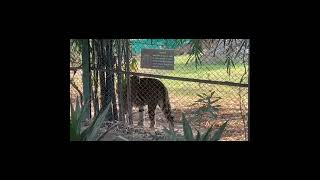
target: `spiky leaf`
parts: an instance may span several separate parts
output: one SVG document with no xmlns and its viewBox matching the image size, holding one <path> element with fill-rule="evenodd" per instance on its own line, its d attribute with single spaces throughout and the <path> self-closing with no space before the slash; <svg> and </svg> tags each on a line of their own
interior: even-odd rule
<svg viewBox="0 0 320 180">
<path fill-rule="evenodd" d="M 201 134 L 200 134 L 199 130 L 197 130 L 196 141 L 200 141 Z"/>
<path fill-rule="evenodd" d="M 98 131 L 102 124 L 105 119 L 106 116 L 109 111 L 111 103 L 109 103 L 107 107 L 94 121 L 90 127 L 90 129 L 87 139 L 89 141 L 93 141 L 97 140 L 98 137 L 96 137 Z"/>
<path fill-rule="evenodd" d="M 215 132 L 211 139 L 213 141 L 217 141 L 221 138 L 222 134 L 224 131 L 228 122 L 229 122 L 229 120 L 227 121 L 216 131 Z"/>
<path fill-rule="evenodd" d="M 202 141 L 208 141 L 210 133 L 212 132 L 212 127 L 214 126 L 211 126 L 203 136 L 202 139 Z"/>
<path fill-rule="evenodd" d="M 187 141 L 193 141 L 194 139 L 191 127 L 185 117 L 185 115 L 186 114 L 182 113 L 182 117 L 183 125 L 184 136 Z"/>
<path fill-rule="evenodd" d="M 174 131 L 170 130 L 168 130 L 168 129 L 164 127 L 163 131 L 164 131 L 167 136 L 168 136 L 170 140 L 175 141 L 177 140 L 177 137 Z"/>
</svg>

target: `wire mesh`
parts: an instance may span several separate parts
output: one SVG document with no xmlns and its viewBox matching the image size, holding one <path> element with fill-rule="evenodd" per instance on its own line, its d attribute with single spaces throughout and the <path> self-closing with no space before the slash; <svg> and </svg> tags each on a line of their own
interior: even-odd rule
<svg viewBox="0 0 320 180">
<path fill-rule="evenodd" d="M 211 39 L 198 41 L 201 50 L 197 57 L 194 54 L 197 49 L 190 43 L 195 40 L 187 39 L 182 41 L 170 39 L 130 39 L 130 46 L 131 50 L 130 59 L 130 72 L 139 73 L 139 81 L 131 81 L 131 95 L 133 107 L 132 116 L 134 125 L 138 125 L 141 120 L 140 116 L 143 108 L 144 126 L 151 126 L 154 122 L 156 127 L 164 126 L 168 127 L 168 113 L 173 116 L 175 127 L 181 127 L 181 112 L 186 113 L 187 117 L 194 126 L 203 127 L 207 128 L 211 124 L 216 125 L 225 120 L 231 120 L 229 127 L 226 131 L 234 134 L 237 137 L 230 140 L 244 140 L 247 135 L 248 113 L 248 99 L 249 101 L 248 87 L 221 85 L 210 83 L 204 83 L 199 80 L 230 82 L 241 84 L 249 84 L 249 40 L 235 39 L 223 40 L 225 39 Z M 145 68 L 141 68 L 141 51 L 144 49 L 174 49 L 174 70 L 169 70 Z M 212 121 L 209 116 L 206 116 L 198 123 L 194 112 L 201 106 L 194 103 L 199 99 L 199 95 L 208 94 L 214 92 L 213 98 L 219 98 L 216 104 L 220 105 L 219 112 L 215 121 Z M 118 72 L 116 66 L 114 66 L 109 69 L 105 69 L 104 72 L 110 72 L 104 77 L 113 76 L 115 92 L 108 91 L 107 98 L 115 98 L 116 105 L 116 109 L 119 109 L 119 88 L 124 86 L 117 86 L 119 79 Z M 75 102 L 75 95 L 82 91 L 82 86 L 81 69 L 76 72 L 70 70 L 70 80 L 78 87 L 78 91 L 74 86 L 70 85 L 71 103 Z M 97 83 L 97 89 L 92 88 L 92 97 L 98 98 L 98 107 L 104 100 L 101 96 L 101 91 L 99 82 L 100 77 L 91 72 L 91 81 Z M 92 102 L 92 116 L 97 114 L 94 107 L 94 102 Z M 94 61 L 91 67 L 99 68 L 97 61 Z M 119 51 L 113 49 L 113 54 L 118 57 Z M 149 77 L 150 74 L 155 75 L 160 75 L 160 78 Z M 176 80 L 165 78 L 167 77 L 181 78 Z M 124 99 L 126 99 L 126 93 L 124 93 Z M 128 107 L 124 104 L 125 109 Z M 224 140 L 228 140 L 227 136 Z M 156 106 L 153 113 L 154 106 Z M 155 121 L 152 120 L 154 116 Z"/>
</svg>

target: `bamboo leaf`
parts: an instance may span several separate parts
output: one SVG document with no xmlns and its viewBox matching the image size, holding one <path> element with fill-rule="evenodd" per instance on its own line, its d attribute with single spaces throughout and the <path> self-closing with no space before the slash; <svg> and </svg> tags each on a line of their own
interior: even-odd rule
<svg viewBox="0 0 320 180">
<path fill-rule="evenodd" d="M 235 68 L 235 65 L 232 59 L 230 59 L 231 62 L 234 68 Z"/>
<path fill-rule="evenodd" d="M 188 106 L 192 106 L 200 104 L 197 102 L 195 103 L 194 103 Z"/>
<path fill-rule="evenodd" d="M 220 100 L 221 99 L 223 99 L 221 97 L 217 97 L 217 99 L 211 102 L 214 103 Z"/>
<path fill-rule="evenodd" d="M 191 54 L 190 54 L 185 65 L 187 65 L 191 59 L 193 55 Z"/>
<path fill-rule="evenodd" d="M 202 102 L 203 102 L 203 99 L 199 99 L 193 102 L 199 102 L 197 103 Z"/>
<path fill-rule="evenodd" d="M 200 94 L 195 94 L 198 96 L 202 98 L 203 98 L 205 97 Z"/>
</svg>

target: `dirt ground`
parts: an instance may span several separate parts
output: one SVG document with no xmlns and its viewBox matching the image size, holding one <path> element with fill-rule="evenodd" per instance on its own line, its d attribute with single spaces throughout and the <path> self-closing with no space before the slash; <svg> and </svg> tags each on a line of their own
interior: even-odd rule
<svg viewBox="0 0 320 180">
<path fill-rule="evenodd" d="M 150 122 L 147 113 L 144 113 L 144 127 L 137 126 L 139 113 L 134 108 L 133 117 L 133 126 L 126 125 L 122 124 L 122 123 L 114 127 L 99 140 L 102 141 L 119 141 L 124 140 L 118 137 L 120 136 L 131 141 L 164 141 L 168 140 L 165 135 L 163 131 L 163 127 L 166 127 L 168 130 L 168 124 L 166 120 L 159 107 L 157 106 L 155 120 L 156 122 L 154 130 L 149 128 Z M 202 135 L 212 124 L 214 130 L 218 128 L 228 119 L 230 120 L 220 141 L 245 141 L 244 130 L 243 122 L 238 119 L 232 119 L 232 115 L 228 118 L 224 117 L 224 116 L 228 115 L 223 113 L 223 108 L 221 111 L 222 113 L 218 116 L 217 120 L 212 121 L 205 117 L 198 121 L 190 114 L 195 109 L 191 109 L 183 111 L 186 113 L 186 118 L 191 121 L 191 126 L 193 130 L 194 135 L 196 135 L 196 129 L 200 131 Z M 175 117 L 175 131 L 183 136 L 183 126 L 181 120 L 181 110 L 173 109 L 173 113 Z M 100 129 L 100 135 L 110 129 L 110 127 L 115 124 L 111 122 L 107 122 L 104 127 Z"/>
<path fill-rule="evenodd" d="M 217 120 L 213 120 L 213 121 L 206 117 L 203 117 L 200 121 L 196 121 L 194 116 L 191 114 L 198 108 L 189 106 L 187 105 L 192 104 L 197 97 L 192 98 L 188 98 L 177 96 L 171 96 L 170 99 L 171 104 L 175 122 L 175 130 L 179 133 L 183 134 L 183 130 L 182 126 L 181 117 L 182 112 L 186 113 L 186 118 L 190 120 L 195 136 L 196 132 L 196 129 L 200 131 L 202 135 L 212 124 L 214 129 L 214 130 L 220 127 L 226 120 L 230 120 L 222 136 L 221 141 L 245 141 L 245 136 L 244 125 L 239 108 L 239 106 L 236 102 L 227 100 L 220 102 L 221 108 Z M 106 122 L 104 127 L 100 129 L 100 135 L 108 130 L 108 132 L 99 141 L 119 141 L 124 140 L 118 137 L 121 136 L 131 141 L 163 141 L 167 140 L 165 135 L 163 131 L 163 127 L 168 127 L 167 121 L 159 107 L 157 107 L 155 115 L 155 119 L 156 123 L 154 129 L 150 129 L 149 126 L 150 123 L 147 112 L 147 107 L 145 107 L 144 118 L 144 127 L 142 128 L 137 126 L 138 118 L 138 113 L 136 108 L 133 109 L 133 119 L 134 125 L 130 126 L 122 124 L 115 126 L 109 131 L 109 128 L 115 124 L 108 122 Z M 70 97 L 71 103 L 75 103 L 75 97 L 79 95 L 74 88 L 70 86 Z M 76 82 L 78 85 L 79 89 L 82 89 L 81 84 Z M 246 126 L 248 123 L 246 120 Z"/>
</svg>

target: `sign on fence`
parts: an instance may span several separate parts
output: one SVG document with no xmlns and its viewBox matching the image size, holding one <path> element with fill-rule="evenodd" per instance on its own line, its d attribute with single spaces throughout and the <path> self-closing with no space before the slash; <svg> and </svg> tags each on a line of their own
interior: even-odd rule
<svg viewBox="0 0 320 180">
<path fill-rule="evenodd" d="M 162 49 L 142 49 L 141 54 L 141 68 L 159 69 L 168 70 L 174 70 L 174 50 Z"/>
</svg>

